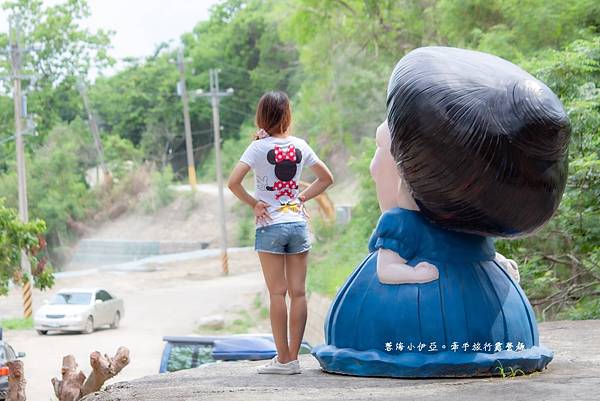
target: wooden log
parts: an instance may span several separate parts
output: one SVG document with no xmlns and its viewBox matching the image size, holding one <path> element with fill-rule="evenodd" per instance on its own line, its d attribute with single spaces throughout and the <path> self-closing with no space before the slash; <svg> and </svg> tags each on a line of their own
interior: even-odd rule
<svg viewBox="0 0 600 401">
<path fill-rule="evenodd" d="M 24 366 L 23 361 L 19 360 L 13 360 L 6 363 L 9 370 L 8 383 L 8 391 L 6 401 L 26 401 L 26 395 L 25 388 L 26 382 L 24 372 Z"/>
<path fill-rule="evenodd" d="M 100 390 L 102 386 L 106 381 L 115 376 L 126 366 L 129 364 L 130 360 L 129 356 L 130 352 L 126 347 L 119 347 L 114 357 L 109 357 L 106 353 L 103 357 L 97 350 L 90 355 L 90 364 L 92 368 L 92 371 L 81 389 L 81 395 L 83 396 Z"/>
<path fill-rule="evenodd" d="M 61 370 L 62 380 L 55 378 L 51 379 L 55 393 L 59 401 L 78 401 L 81 397 L 81 389 L 86 377 L 84 373 L 79 368 L 73 355 L 68 355 L 63 358 L 63 362 Z"/>
</svg>

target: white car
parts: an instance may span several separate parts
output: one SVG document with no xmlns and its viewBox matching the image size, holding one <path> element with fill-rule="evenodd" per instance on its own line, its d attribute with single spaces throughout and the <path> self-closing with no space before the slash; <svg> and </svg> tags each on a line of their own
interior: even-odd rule
<svg viewBox="0 0 600 401">
<path fill-rule="evenodd" d="M 93 332 L 95 328 L 108 325 L 114 329 L 118 328 L 120 321 L 124 316 L 124 310 L 123 301 L 112 296 L 105 290 L 98 288 L 92 289 L 64 289 L 58 292 L 50 302 L 46 302 L 34 315 L 34 327 L 38 334 L 44 335 L 51 331 L 76 331 L 88 334 Z"/>
</svg>

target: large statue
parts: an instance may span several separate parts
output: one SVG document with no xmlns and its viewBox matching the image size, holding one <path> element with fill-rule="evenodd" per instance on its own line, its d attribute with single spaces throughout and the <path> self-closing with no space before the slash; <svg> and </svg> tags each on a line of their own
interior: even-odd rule
<svg viewBox="0 0 600 401">
<path fill-rule="evenodd" d="M 313 352 L 325 371 L 364 376 L 420 377 L 485 376 L 520 370 L 525 373 L 544 369 L 552 358 L 552 352 L 540 345 L 535 315 L 518 281 L 518 269 L 514 262 L 496 253 L 492 237 L 513 237 L 533 232 L 547 222 L 557 208 L 565 186 L 567 174 L 567 151 L 570 134 L 569 122 L 559 100 L 545 85 L 515 65 L 492 55 L 454 48 L 428 47 L 411 51 L 395 67 L 388 88 L 388 119 L 376 131 L 377 148 L 371 166 L 382 214 L 369 243 L 370 253 L 346 281 L 333 301 L 325 325 L 326 344 L 316 347 Z"/>
</svg>

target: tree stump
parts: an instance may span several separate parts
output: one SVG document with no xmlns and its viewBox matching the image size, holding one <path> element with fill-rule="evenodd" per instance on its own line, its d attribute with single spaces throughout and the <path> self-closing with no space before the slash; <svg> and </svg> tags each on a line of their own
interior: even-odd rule
<svg viewBox="0 0 600 401">
<path fill-rule="evenodd" d="M 95 392 L 100 390 L 105 381 L 117 375 L 129 362 L 129 350 L 125 347 L 119 347 L 114 357 L 111 358 L 107 355 L 102 356 L 97 350 L 90 355 L 90 364 L 92 368 L 92 371 L 83 386 L 81 392 L 82 396 Z"/>
<path fill-rule="evenodd" d="M 52 383 L 54 388 L 55 394 L 60 401 L 78 401 L 81 397 L 81 387 L 85 380 L 86 376 L 79 368 L 73 355 L 68 355 L 63 358 L 63 362 L 61 370 L 62 380 L 55 378 L 52 379 Z"/>
<path fill-rule="evenodd" d="M 19 360 L 13 360 L 7 362 L 7 366 L 9 370 L 8 383 L 8 391 L 6 401 L 26 401 L 26 397 L 25 388 L 26 382 L 24 374 L 24 366 L 23 361 Z"/>
<path fill-rule="evenodd" d="M 100 390 L 103 384 L 109 379 L 117 375 L 123 368 L 129 364 L 129 350 L 125 347 L 119 347 L 114 357 L 109 357 L 106 353 L 103 357 L 98 350 L 90 354 L 90 363 L 92 371 L 86 381 L 86 375 L 79 368 L 73 355 L 68 355 L 63 358 L 63 364 L 61 372 L 62 376 L 62 380 L 53 377 L 52 382 L 55 393 L 59 401 L 77 401 L 86 395 Z"/>
</svg>

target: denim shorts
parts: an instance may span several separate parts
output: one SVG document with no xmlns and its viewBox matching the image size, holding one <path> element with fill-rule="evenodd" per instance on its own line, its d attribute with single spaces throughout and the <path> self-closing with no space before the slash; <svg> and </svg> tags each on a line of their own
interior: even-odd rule
<svg viewBox="0 0 600 401">
<path fill-rule="evenodd" d="M 299 254 L 308 251 L 311 247 L 309 236 L 308 227 L 306 222 L 289 222 L 270 225 L 256 229 L 255 251 L 277 254 Z"/>
</svg>

